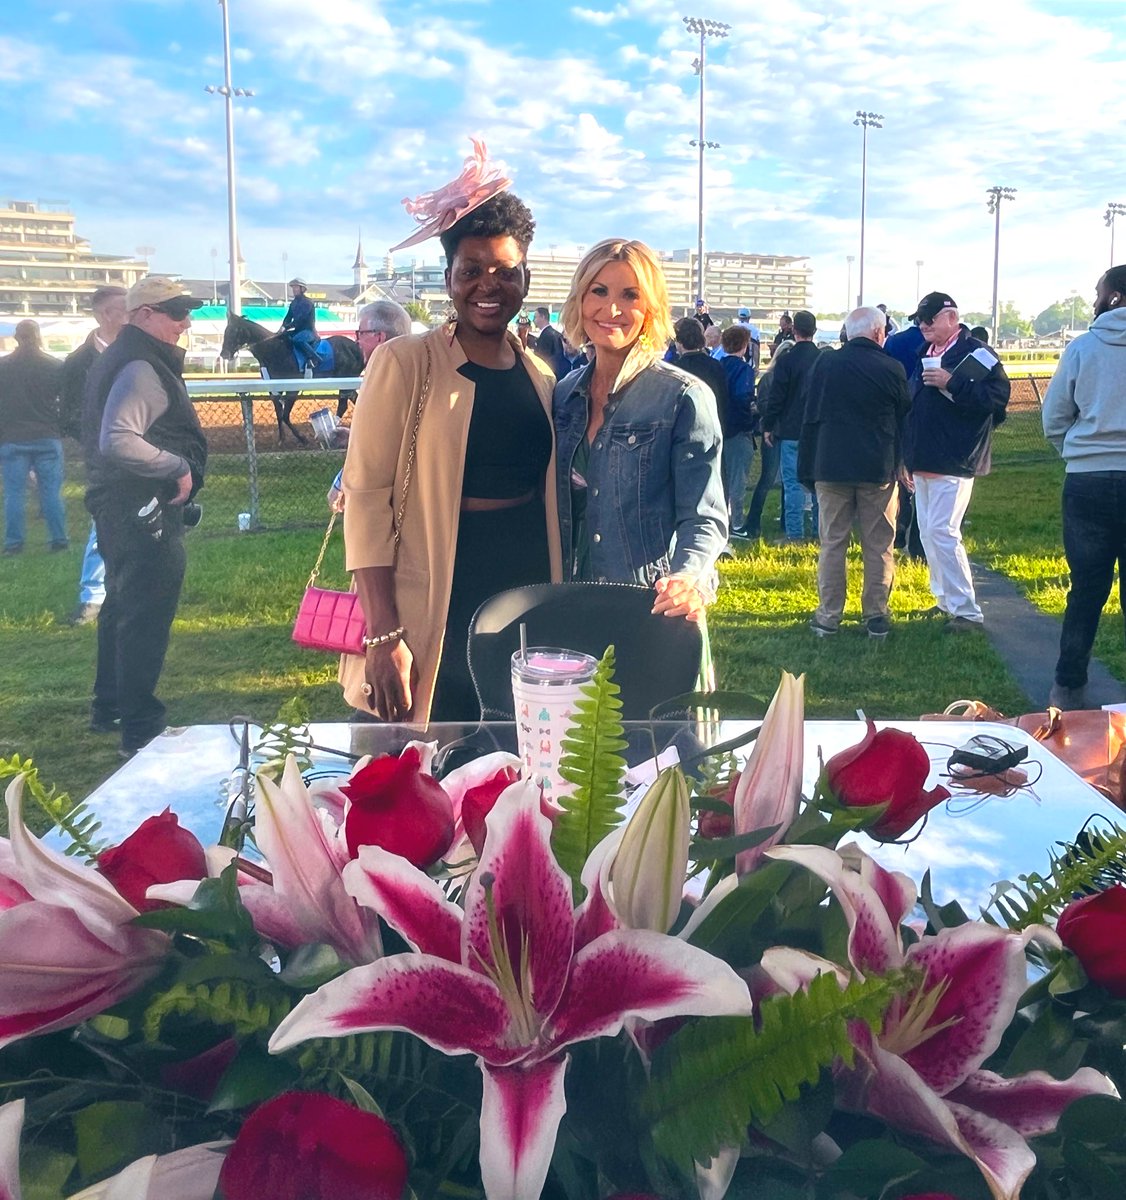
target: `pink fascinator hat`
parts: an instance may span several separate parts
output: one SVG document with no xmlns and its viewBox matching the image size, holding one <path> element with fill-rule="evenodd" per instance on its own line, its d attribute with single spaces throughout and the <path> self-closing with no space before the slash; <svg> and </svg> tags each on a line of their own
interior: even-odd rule
<svg viewBox="0 0 1126 1200">
<path fill-rule="evenodd" d="M 419 228 L 404 240 L 389 249 L 391 253 L 422 242 L 447 230 L 459 219 L 511 185 L 512 180 L 505 175 L 501 166 L 489 163 L 485 143 L 477 138 L 471 138 L 474 153 L 465 159 L 461 173 L 455 180 L 432 192 L 422 194 L 413 200 L 404 198 L 402 202 L 407 211 L 419 224 Z"/>
</svg>

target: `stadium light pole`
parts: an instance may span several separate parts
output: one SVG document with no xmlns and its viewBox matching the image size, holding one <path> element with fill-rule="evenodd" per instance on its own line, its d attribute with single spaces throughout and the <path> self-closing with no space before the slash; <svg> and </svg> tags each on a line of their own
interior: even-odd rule
<svg viewBox="0 0 1126 1200">
<path fill-rule="evenodd" d="M 1001 208 L 1004 200 L 1011 200 L 1015 197 L 1016 189 L 1010 187 L 994 186 L 987 190 L 988 200 L 987 205 L 989 214 L 995 214 L 995 241 L 992 302 L 992 333 L 995 345 L 1000 343 L 999 324 L 999 251 Z"/>
<path fill-rule="evenodd" d="M 224 83 L 220 86 L 207 85 L 205 92 L 222 95 L 225 101 L 228 220 L 230 274 L 228 304 L 228 313 L 241 314 L 241 288 L 237 226 L 234 140 L 233 121 L 233 102 L 235 97 L 252 97 L 255 93 L 250 89 L 234 88 L 232 83 L 229 23 L 229 0 L 218 0 L 222 13 L 224 60 Z"/>
<path fill-rule="evenodd" d="M 855 260 L 855 256 L 851 255 L 846 255 L 847 271 L 846 300 L 845 312 L 846 316 L 852 307 L 852 295 L 851 286 L 852 266 Z"/>
<path fill-rule="evenodd" d="M 916 300 L 917 302 L 921 295 L 921 270 L 925 260 L 916 260 Z"/>
<path fill-rule="evenodd" d="M 862 127 L 862 180 L 860 226 L 860 238 L 857 307 L 863 306 L 864 300 L 865 236 L 866 212 L 866 175 L 867 153 L 867 134 L 869 128 L 883 128 L 882 123 L 885 118 L 882 114 L 861 110 L 857 110 L 853 124 Z"/>
<path fill-rule="evenodd" d="M 1116 216 L 1126 215 L 1126 204 L 1115 202 L 1110 202 L 1104 215 L 1104 221 L 1110 230 L 1110 267 L 1115 266 L 1114 243 L 1114 225 Z"/>
<path fill-rule="evenodd" d="M 690 143 L 698 149 L 698 235 L 697 258 L 697 296 L 706 299 L 704 257 L 704 165 L 705 149 L 718 148 L 718 143 L 705 141 L 705 42 L 708 37 L 727 38 L 731 25 L 705 18 L 684 16 L 682 20 L 688 31 L 699 35 L 699 54 L 693 65 L 700 79 L 698 137 Z"/>
</svg>

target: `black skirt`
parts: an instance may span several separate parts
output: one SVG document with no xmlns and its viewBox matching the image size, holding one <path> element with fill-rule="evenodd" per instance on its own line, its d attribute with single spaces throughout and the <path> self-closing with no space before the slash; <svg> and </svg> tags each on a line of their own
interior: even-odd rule
<svg viewBox="0 0 1126 1200">
<path fill-rule="evenodd" d="M 470 621 L 480 604 L 491 596 L 510 588 L 551 581 L 545 507 L 539 495 L 526 503 L 509 509 L 460 513 L 450 602 L 443 646 L 431 711 L 431 721 L 476 721 L 481 713 L 468 666 L 467 648 Z"/>
</svg>

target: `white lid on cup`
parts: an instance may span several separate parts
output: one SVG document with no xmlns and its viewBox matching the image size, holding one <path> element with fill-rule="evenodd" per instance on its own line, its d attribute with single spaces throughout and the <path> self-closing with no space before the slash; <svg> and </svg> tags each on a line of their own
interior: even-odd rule
<svg viewBox="0 0 1126 1200">
<path fill-rule="evenodd" d="M 598 661 L 590 655 L 580 652 L 550 647 L 529 647 L 525 650 L 517 650 L 512 657 L 512 673 L 524 683 L 541 686 L 549 686 L 587 681 L 592 677 Z"/>
</svg>

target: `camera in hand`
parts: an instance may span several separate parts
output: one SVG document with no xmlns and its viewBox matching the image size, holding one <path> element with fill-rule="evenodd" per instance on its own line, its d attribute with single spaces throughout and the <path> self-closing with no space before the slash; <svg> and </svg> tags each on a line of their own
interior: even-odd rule
<svg viewBox="0 0 1126 1200">
<path fill-rule="evenodd" d="M 157 541 L 162 537 L 164 529 L 164 507 L 159 498 L 155 496 L 137 511 L 137 518 L 141 528 Z M 184 528 L 193 528 L 199 525 L 202 518 L 202 506 L 194 501 L 187 501 L 180 509 Z"/>
</svg>

